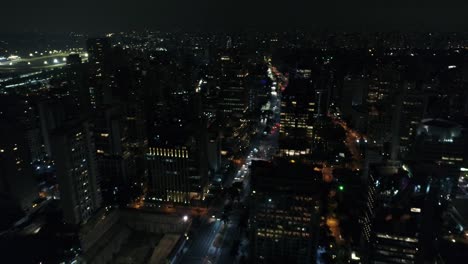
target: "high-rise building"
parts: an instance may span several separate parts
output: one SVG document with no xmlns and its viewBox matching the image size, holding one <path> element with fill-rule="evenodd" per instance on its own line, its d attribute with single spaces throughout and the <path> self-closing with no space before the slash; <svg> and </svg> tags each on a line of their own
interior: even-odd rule
<svg viewBox="0 0 468 264">
<path fill-rule="evenodd" d="M 72 54 L 67 57 L 67 67 L 65 68 L 66 80 L 66 86 L 67 92 L 71 97 L 71 99 L 76 106 L 79 110 L 81 116 L 85 116 L 90 115 L 92 110 L 91 105 L 90 80 L 89 74 L 94 74 L 88 71 L 88 64 L 81 63 L 81 57 L 77 54 Z"/>
<path fill-rule="evenodd" d="M 316 257 L 319 223 L 321 174 L 314 171 L 312 167 L 298 163 L 294 160 L 278 160 L 274 162 L 258 161 L 252 161 L 250 220 L 251 230 L 251 257 L 252 263 L 314 263 Z"/>
<path fill-rule="evenodd" d="M 393 141 L 392 124 L 394 124 L 396 103 L 394 101 L 394 96 L 398 90 L 398 82 L 399 80 L 392 70 L 383 68 L 385 69 L 379 69 L 378 72 L 371 76 L 367 93 L 368 117 L 367 133 L 368 137 L 372 139 L 369 143 L 369 145 L 374 147 L 383 148 L 385 144 L 389 144 Z"/>
<path fill-rule="evenodd" d="M 241 86 L 235 85 L 231 85 L 222 89 L 221 96 L 220 107 L 222 108 L 224 113 L 235 116 L 240 117 L 247 111 L 248 103 L 248 97 L 245 88 Z"/>
<path fill-rule="evenodd" d="M 148 164 L 149 176 L 149 198 L 155 200 L 167 202 L 182 203 L 187 204 L 192 200 L 202 200 L 206 192 L 208 177 L 208 165 L 205 152 L 206 148 L 198 133 L 193 129 L 188 129 L 181 125 L 166 126 L 156 131 L 155 139 L 150 144 L 149 151 L 146 156 L 146 160 Z"/>
<path fill-rule="evenodd" d="M 150 187 L 154 191 L 155 200 L 189 204 L 190 200 L 191 186 L 189 172 L 189 153 L 187 149 L 183 147 L 173 147 L 166 148 L 158 147 L 154 148 L 150 147 L 150 150 L 147 156 L 147 159 L 150 164 L 149 171 L 151 179 L 150 180 Z"/>
<path fill-rule="evenodd" d="M 5 120 L 0 120 L 0 194 L 5 197 L 9 198 L 16 203 L 15 206 L 20 206 L 22 210 L 26 211 L 32 208 L 33 202 L 38 196 L 38 192 L 37 183 L 35 183 L 31 163 L 32 162 L 24 127 L 14 121 L 9 122 Z"/>
<path fill-rule="evenodd" d="M 137 59 L 131 62 L 135 67 L 129 67 L 129 58 L 120 48 L 112 48 L 110 38 L 91 38 L 87 42 L 89 73 L 88 85 L 89 89 L 89 105 L 97 111 L 93 111 L 92 128 L 95 138 L 99 174 L 102 178 L 101 185 L 105 205 L 115 204 L 118 200 L 124 203 L 131 188 L 137 183 L 142 185 L 142 178 L 146 176 L 144 162 L 144 154 L 147 144 L 145 130 L 145 120 L 143 112 L 144 107 L 143 98 L 143 83 L 146 73 L 143 62 Z"/>
<path fill-rule="evenodd" d="M 369 86 L 369 82 L 364 78 L 354 78 L 351 76 L 346 76 L 344 80 L 343 87 L 340 99 L 340 109 L 345 118 L 350 117 L 353 111 L 353 107 L 365 104 L 365 100 L 367 96 L 367 91 Z"/>
<path fill-rule="evenodd" d="M 207 150 L 207 157 L 209 168 L 211 171 L 216 173 L 220 168 L 221 164 L 221 139 L 219 133 L 219 131 L 215 126 L 208 131 Z"/>
<path fill-rule="evenodd" d="M 111 102 L 111 83 L 110 76 L 108 74 L 111 49 L 110 38 L 92 38 L 87 41 L 88 60 L 90 73 L 89 80 L 89 95 L 91 107 L 98 110 L 102 105 Z"/>
<path fill-rule="evenodd" d="M 103 201 L 105 205 L 115 204 L 120 198 L 120 194 L 125 193 L 124 188 L 128 188 L 129 181 L 128 173 L 132 163 L 133 156 L 125 150 L 123 145 L 125 142 L 124 130 L 122 116 L 118 108 L 107 107 L 102 109 L 100 114 L 95 117 L 93 127 L 97 161 L 98 169 L 101 180 L 101 185 L 103 197 Z"/>
<path fill-rule="evenodd" d="M 309 154 L 312 152 L 313 133 L 313 125 L 314 117 L 317 111 L 316 93 L 314 93 L 310 79 L 296 79 L 291 82 L 282 95 L 280 119 L 279 140 L 280 155 L 285 156 L 297 156 Z"/>
<path fill-rule="evenodd" d="M 391 166 L 383 164 L 373 166 L 369 174 L 367 202 L 361 222 L 363 226 L 363 241 L 366 249 L 362 252 L 367 252 L 368 263 L 433 263 L 435 258 L 435 236 L 440 231 L 442 210 L 441 203 L 443 199 L 443 179 L 445 172 L 433 164 L 416 163 L 411 165 Z"/>
<path fill-rule="evenodd" d="M 99 178 L 97 169 L 94 144 L 88 122 L 84 121 L 71 120 L 54 130 L 51 134 L 52 157 L 55 161 L 60 192 L 60 198 L 62 207 L 64 214 L 64 219 L 67 223 L 74 224 L 79 224 L 87 221 L 92 215 L 101 205 L 101 192 Z"/>
<path fill-rule="evenodd" d="M 239 58 L 234 52 L 227 52 L 219 55 L 219 84 L 220 90 L 219 103 L 219 107 L 226 117 L 232 117 L 236 119 L 242 118 L 248 109 L 249 105 L 249 93 L 246 84 L 246 78 L 248 75 L 247 71 L 243 68 Z"/>
<path fill-rule="evenodd" d="M 22 129 L 21 134 L 27 141 L 27 148 L 29 149 L 32 162 L 41 162 L 45 157 L 45 152 L 40 127 L 40 120 L 35 98 L 10 95 L 0 96 L 0 118 L 4 120 L 9 120 L 8 122 L 16 121 L 12 123 L 19 123 L 16 127 Z"/>
<path fill-rule="evenodd" d="M 416 137 L 416 132 L 421 121 L 424 118 L 427 105 L 427 97 L 423 95 L 415 94 L 407 94 L 402 97 L 400 102 L 396 102 L 399 104 L 396 109 L 399 116 L 397 123 L 399 132 L 399 137 L 396 135 L 393 136 L 399 141 L 399 151 L 400 155 L 404 157 L 408 152 L 413 144 L 414 140 Z"/>
<path fill-rule="evenodd" d="M 110 58 L 108 58 L 111 47 L 111 42 L 109 38 L 102 37 L 104 38 L 91 38 L 87 40 L 87 43 L 88 61 L 95 64 L 101 64 Z M 102 64 L 101 67 L 103 66 Z"/>
<path fill-rule="evenodd" d="M 444 186 L 440 189 L 444 191 L 444 196 L 448 199 L 454 195 L 460 174 L 460 170 L 464 165 L 468 154 L 466 149 L 468 138 L 461 125 L 446 120 L 436 119 L 423 119 L 416 131 L 416 139 L 408 156 L 408 160 L 413 161 L 434 164 L 439 168 L 443 168 L 445 172 L 445 177 L 440 179 Z"/>
<path fill-rule="evenodd" d="M 41 128 L 41 133 L 42 133 L 45 151 L 48 157 L 51 158 L 52 156 L 52 151 L 51 132 L 62 125 L 67 118 L 67 114 L 63 102 L 59 102 L 58 100 L 47 100 L 38 103 L 39 112 Z"/>
<path fill-rule="evenodd" d="M 26 211 L 32 208 L 33 202 L 38 196 L 38 185 L 34 177 L 33 170 L 33 162 L 42 159 L 44 156 L 37 117 L 37 113 L 31 98 L 18 96 L 2 95 L 0 98 L 0 194 L 5 198 L 4 201 L 12 201 L 12 205 Z"/>
</svg>

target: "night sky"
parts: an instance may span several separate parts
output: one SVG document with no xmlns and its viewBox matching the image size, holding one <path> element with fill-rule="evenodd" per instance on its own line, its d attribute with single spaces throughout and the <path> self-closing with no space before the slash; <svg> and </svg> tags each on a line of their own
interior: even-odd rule
<svg viewBox="0 0 468 264">
<path fill-rule="evenodd" d="M 97 32 L 136 29 L 159 29 L 216 30 L 257 29 L 274 31 L 294 28 L 363 31 L 399 30 L 406 31 L 420 30 L 451 31 L 468 30 L 468 1 L 440 0 L 360 0 L 352 1 L 324 0 L 320 1 L 312 0 L 161 0 L 39 0 L 4 0 L 0 6 L 0 32 L 26 32 L 30 31 L 47 32 L 63 32 L 74 31 Z"/>
</svg>

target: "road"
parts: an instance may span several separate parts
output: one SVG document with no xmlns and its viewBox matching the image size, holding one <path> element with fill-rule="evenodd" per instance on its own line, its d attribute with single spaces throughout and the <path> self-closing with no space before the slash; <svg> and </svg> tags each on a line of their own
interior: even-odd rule
<svg viewBox="0 0 468 264">
<path fill-rule="evenodd" d="M 254 139 L 252 143 L 252 149 L 247 155 L 244 163 L 234 177 L 226 182 L 227 186 L 234 182 L 243 182 L 243 191 L 239 202 L 230 201 L 230 198 L 225 198 L 222 203 L 217 204 L 208 209 L 208 213 L 202 217 L 202 223 L 200 227 L 195 230 L 192 241 L 188 242 L 188 247 L 182 257 L 178 259 L 177 263 L 191 263 L 195 264 L 214 263 L 235 263 L 238 258 L 236 254 L 232 254 L 232 248 L 235 240 L 244 240 L 239 230 L 239 222 L 244 209 L 243 205 L 246 201 L 250 188 L 249 182 L 250 178 L 249 165 L 253 159 L 263 159 L 271 156 L 276 150 L 266 147 L 274 142 L 274 138 L 278 138 L 275 132 L 262 139 L 258 138 Z M 218 219 L 210 217 L 213 215 L 218 215 L 223 209 L 223 204 L 233 202 L 233 209 L 229 214 L 229 221 L 226 223 Z M 259 151 L 264 148 L 267 151 Z"/>
<path fill-rule="evenodd" d="M 279 129 L 277 126 L 268 136 L 261 133 L 252 139 L 250 146 L 250 150 L 244 159 L 237 173 L 230 179 L 226 181 L 224 187 L 228 187 L 234 182 L 243 182 L 243 190 L 238 201 L 231 201 L 229 197 L 222 200 L 208 209 L 208 213 L 202 217 L 200 228 L 194 229 L 193 237 L 187 245 L 182 256 L 177 259 L 176 263 L 204 264 L 211 263 L 238 263 L 241 255 L 247 255 L 248 241 L 245 232 L 241 232 L 239 225 L 242 215 L 245 211 L 249 192 L 250 192 L 250 172 L 249 167 L 253 159 L 259 159 L 270 160 L 277 150 Z M 272 93 L 270 104 L 271 110 L 275 109 L 272 122 L 275 124 L 279 122 L 280 95 Z M 229 219 L 226 223 L 211 216 L 222 211 L 223 205 L 232 202 L 233 208 L 229 215 Z M 282 87 L 283 83 L 277 75 L 268 74 L 274 83 L 274 90 L 279 91 Z M 266 122 L 260 122 L 258 125 L 258 131 L 263 131 L 266 126 Z M 232 250 L 238 240 L 240 244 L 237 250 Z"/>
<path fill-rule="evenodd" d="M 19 70 L 30 70 L 49 69 L 59 67 L 66 65 L 66 57 L 72 53 L 66 52 L 61 53 L 54 53 L 41 56 L 37 56 L 22 58 L 16 60 L 10 61 L 0 62 L 0 72 L 9 72 Z M 87 58 L 87 53 L 79 53 L 82 58 Z"/>
<path fill-rule="evenodd" d="M 252 149 L 245 159 L 246 164 L 244 164 L 246 169 L 240 172 L 240 176 L 237 181 L 241 180 L 243 183 L 243 193 L 241 194 L 240 203 L 235 204 L 234 208 L 230 215 L 225 236 L 224 243 L 222 244 L 218 258 L 215 259 L 215 263 L 223 264 L 226 263 L 238 263 L 241 256 L 248 254 L 247 250 L 248 246 L 248 240 L 245 233 L 239 228 L 239 223 L 244 210 L 244 205 L 248 204 L 248 200 L 250 191 L 250 175 L 249 166 L 253 159 L 260 159 L 269 160 L 277 153 L 278 143 L 279 129 L 277 126 L 276 129 L 272 129 L 271 133 L 267 135 L 261 135 L 252 140 Z M 272 120 L 274 124 L 279 123 L 279 117 L 280 97 L 279 93 L 272 93 L 269 104 L 270 104 L 271 109 L 276 109 Z M 283 82 L 278 79 L 281 77 L 271 75 L 269 76 L 275 85 L 272 87 L 275 91 L 279 91 L 284 86 Z M 235 242 L 240 240 L 240 245 L 237 252 L 231 252 Z M 266 124 L 261 122 L 260 126 L 261 132 L 265 128 Z"/>
<path fill-rule="evenodd" d="M 213 221 L 210 219 L 205 219 L 206 222 L 201 225 L 194 233 L 194 238 L 188 245 L 188 247 L 184 253 L 184 255 L 180 258 L 178 263 L 191 263 L 195 264 L 206 263 L 213 263 L 215 251 L 212 245 L 221 227 L 222 223 L 221 221 Z"/>
<path fill-rule="evenodd" d="M 362 159 L 361 152 L 359 149 L 359 144 L 363 143 L 367 143 L 367 137 L 350 128 L 346 123 L 346 122 L 342 120 L 332 116 L 331 117 L 333 122 L 338 125 L 342 127 L 345 131 L 346 135 L 345 144 L 350 152 L 352 156 L 352 161 L 349 165 L 350 169 L 357 170 L 362 169 Z M 361 142 L 362 139 L 365 142 Z"/>
</svg>

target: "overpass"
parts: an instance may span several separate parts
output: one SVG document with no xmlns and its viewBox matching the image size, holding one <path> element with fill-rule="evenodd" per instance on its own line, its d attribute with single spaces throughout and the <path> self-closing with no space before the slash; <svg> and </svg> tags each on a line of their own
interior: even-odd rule
<svg viewBox="0 0 468 264">
<path fill-rule="evenodd" d="M 72 54 L 76 54 L 76 52 L 64 52 L 58 53 L 59 52 L 40 56 L 32 56 L 25 58 L 21 58 L 19 57 L 15 59 L 7 60 L 0 61 L 0 72 L 14 72 L 19 71 L 38 70 L 55 68 L 59 67 L 63 67 L 66 63 L 66 59 L 68 55 Z M 85 60 L 87 60 L 87 53 L 83 52 L 77 53 Z"/>
</svg>

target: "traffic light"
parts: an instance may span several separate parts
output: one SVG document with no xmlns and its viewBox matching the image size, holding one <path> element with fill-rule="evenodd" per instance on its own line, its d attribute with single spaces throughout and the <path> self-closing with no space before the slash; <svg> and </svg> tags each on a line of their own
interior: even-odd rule
<svg viewBox="0 0 468 264">
<path fill-rule="evenodd" d="M 343 185 L 339 185 L 339 187 L 338 187 L 340 191 L 344 191 L 344 186 Z"/>
</svg>

